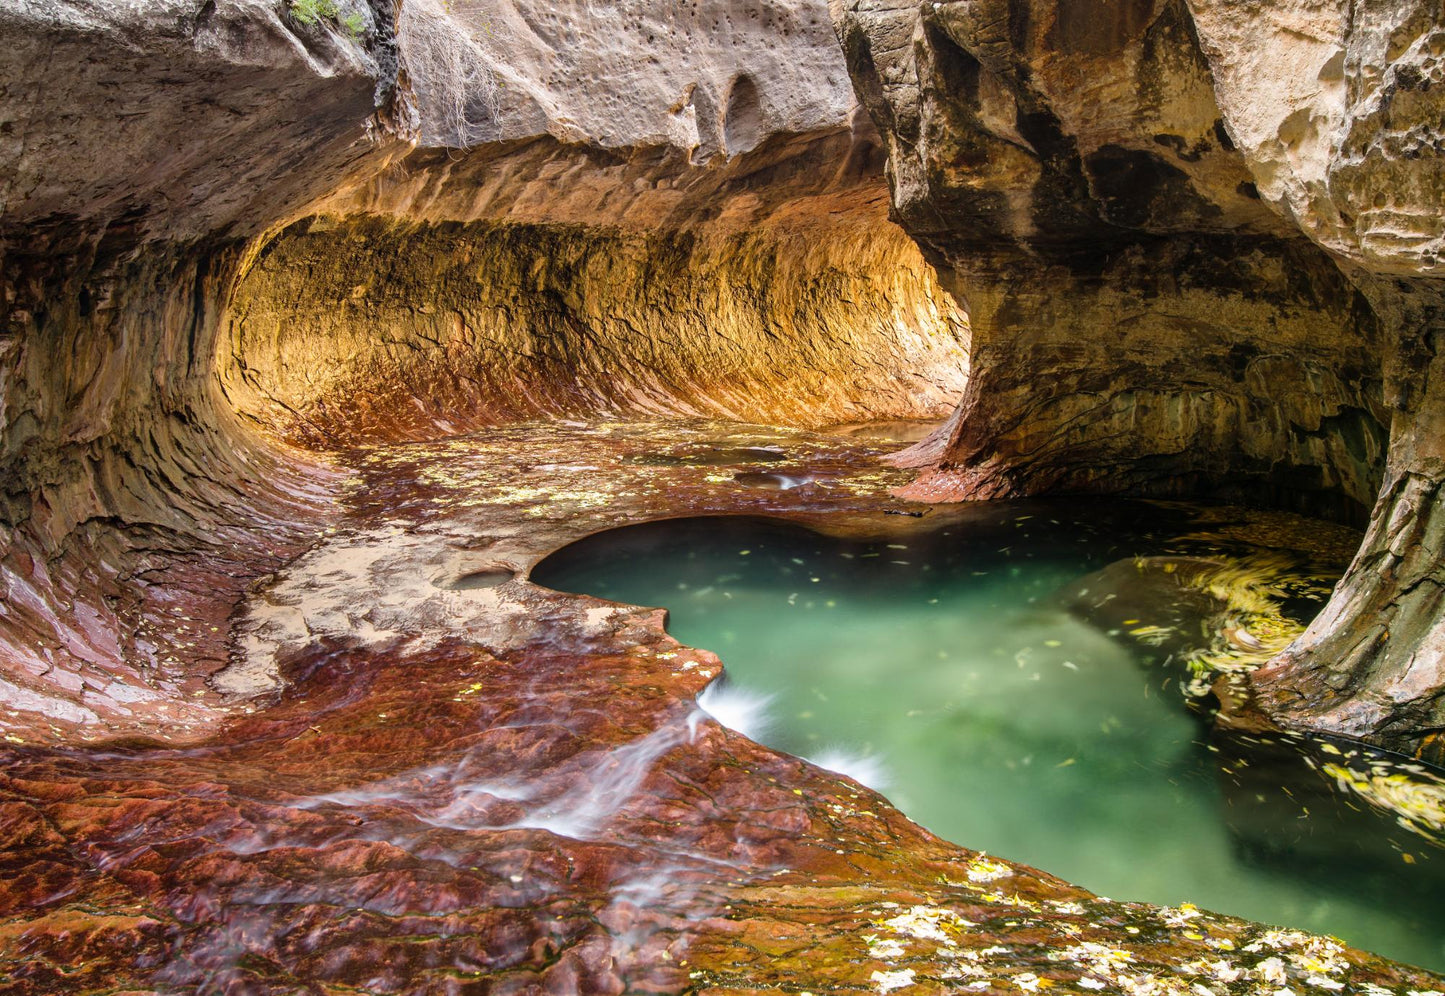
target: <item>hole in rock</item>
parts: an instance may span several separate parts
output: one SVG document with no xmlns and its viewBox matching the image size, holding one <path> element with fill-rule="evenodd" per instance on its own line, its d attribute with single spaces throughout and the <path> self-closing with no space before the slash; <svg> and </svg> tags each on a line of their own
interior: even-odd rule
<svg viewBox="0 0 1445 996">
<path fill-rule="evenodd" d="M 538 585 L 669 610 L 669 630 L 680 642 L 720 654 L 729 684 L 717 696 L 722 717 L 742 710 L 763 742 L 882 787 L 903 812 L 948 839 L 1048 870 L 1112 897 L 1201 907 L 1328 934 L 1405 961 L 1445 968 L 1445 914 L 1437 900 L 1445 886 L 1445 852 L 1430 839 L 1445 830 L 1377 807 L 1370 785 L 1403 772 L 1424 797 L 1445 798 L 1445 781 L 1375 750 L 1299 737 L 1230 736 L 1210 729 L 1212 669 L 1280 649 L 1309 622 L 1344 567 L 1353 531 L 1301 518 L 1180 504 L 1077 499 L 938 507 L 925 519 L 880 516 L 872 535 L 835 538 L 777 518 L 723 517 L 665 520 L 594 535 L 554 553 L 530 573 Z"/>
<path fill-rule="evenodd" d="M 494 568 L 465 573 L 458 576 L 447 576 L 434 582 L 437 587 L 449 590 L 476 590 L 494 588 L 513 580 L 516 572 L 507 569 Z"/>
<path fill-rule="evenodd" d="M 745 75 L 739 77 L 733 84 L 728 96 L 723 124 L 724 141 L 726 154 L 732 156 L 751 151 L 759 145 L 765 133 L 762 105 L 758 88 L 751 78 Z"/>
</svg>

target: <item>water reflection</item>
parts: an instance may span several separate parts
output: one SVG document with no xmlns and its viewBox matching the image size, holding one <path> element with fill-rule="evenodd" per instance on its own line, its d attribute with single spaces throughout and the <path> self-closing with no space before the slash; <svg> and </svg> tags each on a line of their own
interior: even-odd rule
<svg viewBox="0 0 1445 996">
<path fill-rule="evenodd" d="M 1212 738 L 1207 717 L 1189 712 L 1180 686 L 1199 694 L 1216 675 L 1296 633 L 1322 601 L 1342 564 L 1335 550 L 1250 545 L 1226 513 L 1210 512 L 1207 531 L 1187 506 L 1122 502 L 1000 503 L 877 524 L 890 534 L 842 541 L 778 521 L 750 518 L 676 520 L 633 527 L 590 538 L 548 559 L 531 576 L 538 584 L 671 610 L 670 632 L 686 643 L 721 653 L 735 688 L 771 699 L 772 728 L 756 735 L 773 746 L 825 763 L 867 762 L 903 811 L 950 840 L 1041 867 L 1114 897 L 1173 904 L 1185 901 L 1263 921 L 1325 932 L 1398 959 L 1445 968 L 1445 913 L 1433 899 L 1445 884 L 1445 852 L 1377 807 L 1403 772 L 1391 759 L 1314 741 Z M 1431 795 L 1416 792 L 1412 805 L 1428 815 Z"/>
</svg>

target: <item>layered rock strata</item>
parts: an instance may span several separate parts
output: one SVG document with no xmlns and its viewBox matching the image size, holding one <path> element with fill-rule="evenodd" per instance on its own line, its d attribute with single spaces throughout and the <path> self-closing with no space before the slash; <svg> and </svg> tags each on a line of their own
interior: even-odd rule
<svg viewBox="0 0 1445 996">
<path fill-rule="evenodd" d="M 949 429 L 900 459 L 925 471 L 906 493 L 936 500 L 1065 489 L 1158 493 L 1180 488 L 1271 500 L 1372 522 L 1361 558 L 1309 635 L 1257 677 L 1261 707 L 1277 722 L 1333 730 L 1435 758 L 1444 677 L 1436 632 L 1439 546 L 1434 525 L 1439 429 L 1433 383 L 1441 193 L 1437 164 L 1439 19 L 1421 4 L 1262 4 L 1242 13 L 1235 4 L 1155 0 L 1082 8 L 1053 3 L 919 3 L 854 0 L 833 5 L 856 84 L 889 146 L 894 211 L 967 309 L 974 331 L 972 380 Z"/>
<path fill-rule="evenodd" d="M 372 154 L 362 134 L 391 70 L 385 44 L 368 49 L 326 31 L 299 35 L 269 3 L 202 5 L 173 2 L 124 7 L 93 3 L 12 4 L 0 9 L 5 45 L 0 243 L 0 492 L 0 642 L 5 696 L 16 732 L 59 737 L 76 724 L 118 729 L 135 720 L 177 727 L 209 721 L 204 673 L 225 662 L 229 605 L 256 573 L 273 568 L 304 547 L 330 472 L 250 433 L 235 416 L 211 376 L 218 322 L 243 257 L 242 244 L 274 218 L 320 195 Z M 378 38 L 388 36 L 386 23 L 367 12 Z"/>
<path fill-rule="evenodd" d="M 647 425 L 519 424 L 475 438 L 354 450 L 346 459 L 360 483 L 332 534 L 248 599 L 243 613 L 250 673 L 285 687 L 268 709 L 233 717 L 209 739 L 180 748 L 143 740 L 84 747 L 5 746 L 0 800 L 0 983 L 18 996 L 125 989 L 162 992 L 663 993 L 954 991 L 1242 991 L 1421 993 L 1442 990 L 1441 979 L 1312 935 L 1250 923 L 1184 905 L 1164 908 L 1100 898 L 1043 873 L 940 841 L 855 781 L 762 746 L 717 724 L 694 699 L 722 671 L 718 659 L 666 637 L 662 612 L 552 591 L 527 582 L 528 570 L 552 548 L 592 532 L 665 514 L 757 513 L 894 538 L 937 525 L 885 514 L 899 506 L 888 490 L 907 474 L 877 468 L 881 446 L 783 429 L 669 422 Z M 648 463 L 656 455 L 746 442 L 771 446 L 829 478 L 830 486 L 768 491 L 742 487 L 718 466 Z M 457 583 L 484 571 L 501 576 L 490 588 Z"/>
<path fill-rule="evenodd" d="M 472 443 L 350 454 L 336 469 L 271 437 L 340 444 L 437 435 L 513 416 L 564 412 L 562 376 L 589 378 L 580 408 L 742 413 L 743 400 L 762 417 L 798 420 L 929 410 L 954 381 L 966 328 L 911 248 L 883 226 L 870 129 L 856 120 L 844 67 L 818 3 L 654 5 L 355 4 L 308 27 L 257 0 L 114 5 L 77 1 L 5 7 L 4 173 L 3 506 L 8 755 L 0 800 L 3 982 L 12 991 L 588 991 L 955 985 L 1037 992 L 1051 984 L 1174 993 L 1227 981 L 1391 993 L 1430 992 L 1438 980 L 1311 937 L 1202 913 L 1113 902 L 935 840 L 860 787 L 723 731 L 690 701 L 718 664 L 664 638 L 659 618 L 515 583 L 480 592 L 447 584 L 457 572 L 523 572 L 549 540 L 665 509 L 776 510 L 800 499 L 653 474 L 610 492 L 587 486 L 592 460 L 642 456 L 594 437 L 496 434 L 494 450 Z M 1274 432 L 1262 458 L 1312 474 L 1302 491 L 1358 502 L 1377 436 L 1378 402 L 1369 380 L 1325 375 L 1357 354 L 1328 336 L 1311 356 L 1263 364 L 1247 347 L 1271 300 L 1337 325 L 1357 307 L 1300 241 L 1242 192 L 1216 197 L 1199 236 L 1172 242 L 1179 184 L 1164 170 L 1141 222 L 1129 189 L 1098 193 L 1131 231 L 1112 263 L 1144 330 L 1125 350 L 1145 364 L 1165 337 L 1143 302 L 1179 304 L 1203 349 L 1238 357 L 1248 377 L 1203 382 L 1178 444 L 1244 440 L 1210 400 L 1220 390 Z M 1154 287 L 1141 262 L 1151 254 L 1217 267 L 1222 249 L 1240 250 L 1244 290 Z M 1052 265 L 1069 263 L 1067 155 L 1050 150 L 1038 225 L 1062 227 Z M 1242 173 L 1198 142 L 1176 152 L 1182 173 L 1225 190 Z M 902 478 L 853 467 L 853 514 L 898 510 L 882 488 Z M 405 301 L 366 279 L 382 261 L 398 286 L 442 285 L 435 300 Z M 1271 385 L 1326 381 L 1322 405 L 1272 398 Z M 1198 457 L 1200 478 L 1253 472 L 1252 457 Z M 773 360 L 818 368 L 796 387 L 753 353 L 765 341 Z M 1236 343 L 1197 316 L 1217 307 L 1249 327 Z M 621 277 L 628 299 L 602 307 L 593 288 Z M 311 544 L 295 572 L 252 583 Z M 1033 256 L 1002 255 L 1023 287 Z M 1299 266 L 1276 273 L 1266 263 L 1277 244 Z M 228 711 L 222 694 L 271 696 Z M 89 750 L 75 740 L 142 733 Z M 1283 336 L 1296 343 L 1304 323 L 1286 313 Z M 1196 465 L 1167 452 L 1170 473 Z"/>
<path fill-rule="evenodd" d="M 1390 436 L 1383 484 L 1361 552 L 1333 599 L 1302 640 L 1255 678 L 1259 704 L 1268 715 L 1285 724 L 1335 730 L 1445 760 L 1445 624 L 1441 484 L 1445 477 L 1445 383 L 1439 341 L 1445 329 L 1445 166 L 1445 121 L 1445 26 L 1431 5 L 1403 3 L 1268 5 L 1246 12 L 1206 1 L 1190 3 L 1232 131 L 1265 201 L 1331 254 L 1368 299 L 1380 325 Z M 1239 46 L 1246 32 L 1255 45 Z"/>
<path fill-rule="evenodd" d="M 857 3 L 837 5 L 841 35 L 861 95 L 887 138 L 895 216 L 913 234 L 968 312 L 974 333 L 974 374 L 950 431 L 904 459 L 931 469 L 909 492 L 938 501 L 1064 489 L 1142 493 L 1199 492 L 1263 498 L 1362 519 L 1378 485 L 1385 417 L 1367 307 L 1324 254 L 1266 209 L 1230 140 L 1213 96 L 1210 73 L 1182 3 L 1123 4 L 1085 14 L 1053 3 Z"/>
<path fill-rule="evenodd" d="M 407 181 L 384 178 L 324 205 L 330 213 L 295 224 L 264 246 L 238 286 L 228 317 L 222 379 L 234 406 L 265 425 L 313 445 L 434 437 L 536 415 L 638 412 L 708 415 L 810 427 L 880 417 L 942 418 L 966 383 L 968 325 L 912 243 L 886 219 L 880 155 L 868 136 L 843 129 L 820 135 L 775 139 L 731 164 L 686 168 L 669 149 L 620 157 L 564 147 L 550 140 L 474 152 L 461 162 L 422 152 L 406 159 Z"/>
<path fill-rule="evenodd" d="M 822 7 L 780 4 L 746 17 L 721 4 L 631 19 L 584 4 L 548 11 L 417 4 L 358 6 L 307 26 L 273 3 L 166 3 L 139 10 L 75 2 L 6 7 L 4 180 L 3 503 L 5 693 L 25 736 L 61 736 L 69 724 L 157 724 L 179 736 L 212 722 L 221 703 L 203 679 L 226 661 L 230 608 L 250 581 L 302 549 L 329 516 L 337 478 L 322 458 L 287 449 L 277 436 L 313 446 L 437 436 L 528 414 L 633 410 L 724 413 L 811 424 L 880 415 L 942 414 L 966 371 L 967 328 L 906 237 L 886 223 L 876 136 L 855 110 L 845 70 Z M 619 53 L 662 38 L 676 59 L 618 82 Z M 597 102 L 601 77 L 617 101 Z M 162 578 L 206 578 L 167 589 Z"/>
</svg>

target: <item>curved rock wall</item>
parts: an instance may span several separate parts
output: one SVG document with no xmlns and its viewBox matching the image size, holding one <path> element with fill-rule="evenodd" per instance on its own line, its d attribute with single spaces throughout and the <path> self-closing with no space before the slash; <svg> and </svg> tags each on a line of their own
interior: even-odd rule
<svg viewBox="0 0 1445 996">
<path fill-rule="evenodd" d="M 0 348 L 0 697 L 17 712 L 5 725 L 15 736 L 63 739 L 70 724 L 192 735 L 224 705 L 204 680 L 227 661 L 232 606 L 250 581 L 301 550 L 333 509 L 335 476 L 323 458 L 287 448 L 278 433 L 314 447 L 434 435 L 527 415 L 620 408 L 820 422 L 883 415 L 941 415 L 964 379 L 968 330 L 910 241 L 887 222 L 877 137 L 860 115 L 822 3 L 776 0 L 749 10 L 724 1 L 650 11 L 623 6 L 349 3 L 358 33 L 329 16 L 304 26 L 273 0 L 172 0 L 140 6 L 69 0 L 52 5 L 0 5 L 7 50 L 0 54 L 0 266 L 4 313 Z"/>
<path fill-rule="evenodd" d="M 923 498 L 981 497 L 1049 489 L 1207 492 L 1267 500 L 1362 521 L 1373 505 L 1366 546 L 1332 602 L 1299 644 L 1254 677 L 1258 701 L 1228 707 L 1274 722 L 1315 727 L 1445 759 L 1445 657 L 1442 652 L 1437 499 L 1445 424 L 1434 341 L 1441 322 L 1440 81 L 1445 44 L 1437 9 L 1405 1 L 1234 4 L 1201 0 L 1136 0 L 1088 7 L 1050 2 L 834 2 L 833 8 L 859 91 L 888 142 L 895 211 L 966 307 L 973 327 L 972 380 L 949 428 L 900 458 L 925 470 L 909 492 Z"/>
<path fill-rule="evenodd" d="M 1445 620 L 1441 486 L 1445 478 L 1445 381 L 1439 339 L 1445 331 L 1445 270 L 1440 260 L 1445 229 L 1445 136 L 1445 32 L 1438 6 L 1385 0 L 1356 3 L 1262 4 L 1245 11 L 1209 0 L 1190 1 L 1234 137 L 1266 201 L 1335 257 L 1368 298 L 1382 328 L 1386 399 L 1391 409 L 1389 450 L 1384 482 L 1365 543 L 1330 604 L 1296 646 L 1254 677 L 1259 706 L 1277 722 L 1352 734 L 1445 762 Z"/>
<path fill-rule="evenodd" d="M 1256 497 L 1362 522 L 1378 485 L 1385 417 L 1368 310 L 1327 257 L 1266 209 L 1227 133 L 1187 11 L 1179 0 L 1144 0 L 1085 9 L 1049 2 L 902 3 L 855 0 L 834 7 L 860 94 L 887 140 L 895 212 L 968 311 L 973 330 L 973 378 L 949 434 L 904 455 L 903 462 L 929 468 L 908 493 L 937 501 L 1063 489 Z"/>
<path fill-rule="evenodd" d="M 519 195 L 515 178 L 486 205 L 431 204 L 433 217 L 487 212 L 499 220 L 410 221 L 404 211 L 317 218 L 293 227 L 264 248 L 239 286 L 230 312 L 223 378 L 236 405 L 261 422 L 312 446 L 433 437 L 532 416 L 623 411 L 703 415 L 810 426 L 880 417 L 945 417 L 966 383 L 967 325 L 908 238 L 884 218 L 885 196 L 878 170 L 847 168 L 870 154 L 844 133 L 754 156 L 738 171 L 680 171 L 665 155 L 629 164 L 595 190 L 600 201 L 578 213 L 576 187 Z M 535 167 L 540 178 L 602 169 L 567 148 L 543 142 L 504 158 L 470 165 L 447 181 L 455 189 L 470 190 L 464 179 L 493 169 L 514 178 Z"/>
<path fill-rule="evenodd" d="M 109 731 L 160 724 L 178 731 L 211 715 L 202 679 L 226 661 L 227 616 L 249 580 L 303 549 L 331 473 L 255 436 L 232 413 L 209 374 L 218 318 L 237 272 L 243 238 L 325 191 L 374 154 L 362 127 L 375 107 L 387 55 L 324 29 L 300 30 L 267 2 L 118 4 L 68 3 L 5 5 L 0 157 L 0 583 L 0 693 L 12 710 L 7 732 L 27 738 L 62 736 L 61 725 L 103 722 Z"/>
</svg>

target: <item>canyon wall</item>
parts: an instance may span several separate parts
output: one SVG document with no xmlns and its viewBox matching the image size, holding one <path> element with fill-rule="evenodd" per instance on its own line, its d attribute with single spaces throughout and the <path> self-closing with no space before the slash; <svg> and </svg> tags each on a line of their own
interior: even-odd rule
<svg viewBox="0 0 1445 996">
<path fill-rule="evenodd" d="M 1264 201 L 1330 253 L 1369 300 L 1380 326 L 1385 398 L 1390 408 L 1390 434 L 1384 481 L 1363 547 L 1330 604 L 1296 646 L 1254 677 L 1261 710 L 1282 723 L 1350 734 L 1445 761 L 1445 569 L 1445 520 L 1440 484 L 1445 480 L 1445 377 L 1441 355 L 1445 318 L 1445 85 L 1445 15 L 1439 4 L 1378 0 L 1350 3 L 1273 3 L 1245 11 L 1208 0 L 1192 0 L 1191 8 L 1214 73 L 1219 100 Z"/>
<path fill-rule="evenodd" d="M 429 438 L 529 417 L 626 412 L 723 417 L 744 421 L 813 426 L 883 417 L 942 418 L 966 383 L 967 325 L 911 242 L 884 217 L 885 198 L 878 168 L 855 169 L 847 132 L 779 146 L 753 155 L 744 174 L 722 169 L 678 171 L 663 155 L 623 164 L 578 164 L 578 153 L 544 141 L 496 158 L 479 154 L 451 184 L 496 170 L 553 188 L 535 198 L 542 210 L 516 205 L 521 183 L 504 185 L 482 219 L 415 219 L 396 209 L 313 218 L 288 229 L 262 250 L 239 286 L 227 319 L 224 383 L 237 408 L 274 430 L 314 446 Z M 565 186 L 583 165 L 593 177 L 617 172 L 597 194 L 616 203 L 570 218 L 552 205 L 575 205 L 578 192 Z M 567 165 L 556 180 L 549 164 Z"/>
<path fill-rule="evenodd" d="M 906 235 L 887 221 L 882 149 L 856 103 L 824 4 L 807 2 L 675 7 L 450 3 L 356 4 L 306 25 L 277 2 L 174 0 L 137 7 L 73 0 L 0 8 L 7 40 L 0 105 L 0 257 L 4 294 L 0 358 L 0 642 L 11 729 L 24 737 L 63 738 L 67 728 L 162 730 L 179 737 L 204 729 L 227 704 L 204 680 L 228 661 L 232 607 L 249 584 L 304 548 L 335 513 L 338 479 L 322 449 L 387 439 L 431 438 L 522 417 L 611 412 L 719 415 L 801 424 L 946 413 L 966 377 L 968 326 Z"/>
<path fill-rule="evenodd" d="M 311 207 L 319 216 L 281 232 L 259 252 L 234 298 L 220 375 L 235 406 L 262 425 L 313 446 L 435 436 L 531 416 L 620 411 L 713 416 L 811 426 L 876 417 L 942 417 L 966 381 L 967 324 L 905 233 L 888 222 L 883 153 L 871 124 L 858 110 L 824 5 L 817 3 L 654 5 L 438 3 L 416 0 L 399 8 L 398 41 L 418 149 Z"/>
<path fill-rule="evenodd" d="M 130 5 L 73 3 L 4 5 L 0 134 L 0 628 L 1 692 L 10 710 L 12 734 L 58 738 L 69 725 L 128 724 L 146 714 L 178 727 L 206 717 L 203 676 L 227 659 L 228 604 L 255 574 L 272 568 L 302 549 L 327 494 L 329 471 L 254 435 L 235 417 L 211 374 L 217 324 L 243 256 L 243 245 L 273 218 L 318 197 L 373 154 L 363 132 L 395 70 L 387 45 L 364 47 L 331 31 L 299 32 L 269 3 Z M 378 38 L 390 32 L 372 16 Z"/>
<path fill-rule="evenodd" d="M 836 4 L 840 34 L 861 95 L 887 138 L 895 217 L 912 233 L 967 310 L 973 327 L 974 375 L 949 432 L 903 458 L 928 469 L 909 493 L 937 501 L 1062 490 L 1254 497 L 1363 521 L 1377 489 L 1386 415 L 1370 310 L 1326 255 L 1263 205 L 1213 98 L 1211 75 L 1182 2 L 1133 2 L 1078 9 L 1054 3 L 859 3 Z"/>
<path fill-rule="evenodd" d="M 1438 164 L 1440 11 L 1429 3 L 1268 3 L 1249 7 L 1201 0 L 1135 0 L 1084 6 L 1047 2 L 834 1 L 833 9 L 858 90 L 888 142 L 894 211 L 968 311 L 974 332 L 972 381 L 948 429 L 900 458 L 924 471 L 909 493 L 942 500 L 1066 489 L 1160 493 L 1174 489 L 1262 499 L 1359 521 L 1373 507 L 1365 549 L 1324 613 L 1299 645 L 1256 675 L 1257 700 L 1227 704 L 1254 719 L 1344 733 L 1440 759 L 1442 667 L 1439 630 L 1439 407 L 1434 380 L 1442 190 Z"/>
</svg>

